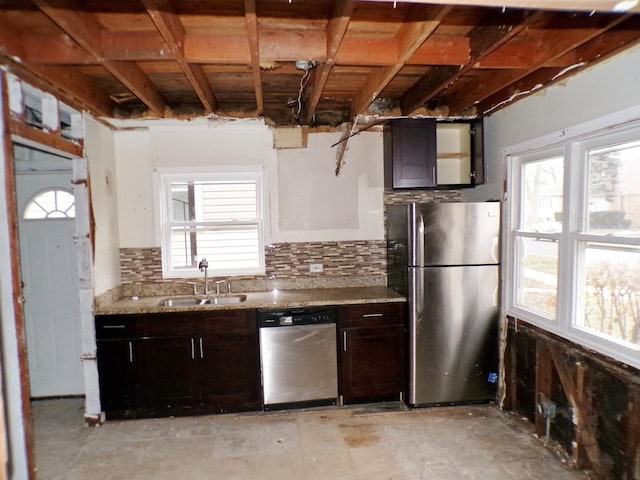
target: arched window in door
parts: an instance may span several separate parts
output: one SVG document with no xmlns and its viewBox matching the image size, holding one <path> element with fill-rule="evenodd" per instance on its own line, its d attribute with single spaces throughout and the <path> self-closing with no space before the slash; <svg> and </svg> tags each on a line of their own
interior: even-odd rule
<svg viewBox="0 0 640 480">
<path fill-rule="evenodd" d="M 27 220 L 34 219 L 72 218 L 75 218 L 75 199 L 72 193 L 63 189 L 54 188 L 49 190 L 42 191 L 31 198 L 24 209 L 23 218 Z"/>
</svg>

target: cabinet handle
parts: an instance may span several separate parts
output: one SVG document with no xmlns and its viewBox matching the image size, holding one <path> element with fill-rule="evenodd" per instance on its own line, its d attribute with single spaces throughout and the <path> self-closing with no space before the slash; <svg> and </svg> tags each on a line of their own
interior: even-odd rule
<svg viewBox="0 0 640 480">
<path fill-rule="evenodd" d="M 369 314 L 363 314 L 362 316 L 363 318 L 376 317 L 381 317 L 384 315 L 381 313 L 373 313 Z"/>
<path fill-rule="evenodd" d="M 103 325 L 102 328 L 105 329 L 123 329 L 127 327 L 124 325 Z"/>
<path fill-rule="evenodd" d="M 200 354 L 200 358 L 203 359 L 204 357 L 203 340 L 203 338 L 201 337 L 199 338 Z"/>
<path fill-rule="evenodd" d="M 195 343 L 193 338 L 190 339 L 191 343 L 191 351 L 192 359 L 195 359 Z"/>
<path fill-rule="evenodd" d="M 132 363 L 133 363 L 133 350 L 132 341 L 130 341 L 128 342 L 129 352 L 129 362 Z"/>
<path fill-rule="evenodd" d="M 345 329 L 343 332 L 343 351 L 346 352 L 347 350 L 347 332 Z"/>
</svg>

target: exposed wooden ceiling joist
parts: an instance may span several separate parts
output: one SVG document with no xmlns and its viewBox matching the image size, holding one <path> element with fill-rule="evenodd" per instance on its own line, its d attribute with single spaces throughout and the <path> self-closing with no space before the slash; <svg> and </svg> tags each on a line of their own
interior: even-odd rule
<svg viewBox="0 0 640 480">
<path fill-rule="evenodd" d="M 19 34 L 4 18 L 0 17 L 0 54 L 15 61 L 15 68 L 23 72 L 23 76 L 28 75 L 32 76 L 39 81 L 39 85 L 58 94 L 64 100 L 80 108 L 101 116 L 109 116 L 113 114 L 115 104 L 105 92 L 97 88 L 94 83 L 83 75 L 78 74 L 69 69 L 58 66 L 46 66 L 24 62 L 23 59 L 28 56 L 23 43 Z"/>
<path fill-rule="evenodd" d="M 331 71 L 336 61 L 336 56 L 343 41 L 355 4 L 355 0 L 337 0 L 327 28 L 327 52 L 326 57 L 319 70 L 315 71 L 311 84 L 312 88 L 308 92 L 305 98 L 304 111 L 305 109 L 304 123 L 310 123 L 315 113 L 320 98 L 328 80 Z"/>
<path fill-rule="evenodd" d="M 568 32 L 563 30 L 536 30 L 527 32 L 527 35 L 536 38 L 539 45 L 554 44 L 554 51 L 548 51 L 539 58 L 540 63 L 531 69 L 522 71 L 513 70 L 508 72 L 491 73 L 491 81 L 482 83 L 483 87 L 481 92 L 474 88 L 461 89 L 450 96 L 445 97 L 451 113 L 459 113 L 463 112 L 487 98 L 512 84 L 530 75 L 537 70 L 544 67 L 546 63 L 571 51 L 588 42 L 592 39 L 621 23 L 629 16 L 614 17 L 600 28 L 584 28 Z M 551 70 L 551 74 L 543 84 L 549 82 L 559 72 Z"/>
<path fill-rule="evenodd" d="M 347 0 L 315 0 L 311 2 L 269 0 L 113 0 L 109 2 L 69 0 L 5 0 L 0 3 L 0 55 L 58 93 L 74 106 L 106 117 L 135 118 L 152 115 L 188 117 L 211 114 L 244 117 L 265 116 L 272 124 L 340 124 L 359 115 L 483 115 L 506 105 L 640 42 L 640 13 L 611 13 L 617 2 L 606 0 L 439 1 Z M 295 66 L 299 60 L 313 67 L 303 72 Z"/>
<path fill-rule="evenodd" d="M 402 0 L 408 3 L 430 4 L 466 5 L 481 6 L 487 6 L 532 9 L 548 10 L 579 11 L 627 12 L 640 12 L 639 2 L 636 0 L 625 1 L 621 0 Z M 370 0 L 369 1 L 387 2 L 390 0 Z"/>
<path fill-rule="evenodd" d="M 442 19 L 452 8 L 444 6 L 430 11 L 412 9 L 409 14 L 409 21 L 403 24 L 396 34 L 396 38 L 398 42 L 398 57 L 394 66 L 376 68 L 368 77 L 363 87 L 352 100 L 350 110 L 350 116 L 355 116 L 364 112 L 405 65 L 409 59 L 424 42 L 435 30 L 439 26 Z"/>
<path fill-rule="evenodd" d="M 247 27 L 247 32 L 252 69 L 256 101 L 256 113 L 261 116 L 264 112 L 264 101 L 262 89 L 262 80 L 260 59 L 258 25 L 255 0 L 244 0 L 245 10 L 245 15 Z"/>
<path fill-rule="evenodd" d="M 532 14 L 526 11 L 516 11 L 502 17 L 499 25 L 487 25 L 473 28 L 469 34 L 470 42 L 470 58 L 466 65 L 454 70 L 450 67 L 438 67 L 437 72 L 429 71 L 405 94 L 402 100 L 402 113 L 409 115 L 454 83 L 484 58 L 513 38 L 538 19 L 541 14 Z"/>
<path fill-rule="evenodd" d="M 184 44 L 185 30 L 180 20 L 174 10 L 170 0 L 142 0 L 151 18 L 186 77 L 188 81 L 202 103 L 206 113 L 212 113 L 217 107 L 217 102 L 201 65 L 193 64 L 188 63 L 184 55 Z"/>
<path fill-rule="evenodd" d="M 79 6 L 70 2 L 62 2 L 50 0 L 32 0 L 37 6 L 71 38 L 75 41 L 99 62 L 102 66 L 148 106 L 154 112 L 160 116 L 164 116 L 165 104 L 163 96 L 138 65 L 129 62 L 109 60 L 105 59 L 102 50 L 101 33 L 103 29 L 99 23 L 92 14 L 84 11 Z"/>
</svg>

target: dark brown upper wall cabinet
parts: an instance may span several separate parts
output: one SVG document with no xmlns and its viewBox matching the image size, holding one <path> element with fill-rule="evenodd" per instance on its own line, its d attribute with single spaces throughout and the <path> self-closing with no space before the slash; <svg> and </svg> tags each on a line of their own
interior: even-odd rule
<svg viewBox="0 0 640 480">
<path fill-rule="evenodd" d="M 385 184 L 395 189 L 436 187 L 436 119 L 395 119 L 384 126 L 384 146 Z"/>
<path fill-rule="evenodd" d="M 384 144 L 385 186 L 396 189 L 415 188 L 458 188 L 471 187 L 484 183 L 483 135 L 482 120 L 437 121 L 433 119 L 395 119 L 384 126 Z"/>
</svg>

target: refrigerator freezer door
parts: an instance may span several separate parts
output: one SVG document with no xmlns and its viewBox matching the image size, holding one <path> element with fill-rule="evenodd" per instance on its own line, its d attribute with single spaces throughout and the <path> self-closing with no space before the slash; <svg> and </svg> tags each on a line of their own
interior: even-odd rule
<svg viewBox="0 0 640 480">
<path fill-rule="evenodd" d="M 478 203 L 410 204 L 409 266 L 456 265 L 474 265 L 495 264 L 499 262 L 499 230 L 500 204 L 495 202 Z"/>
<path fill-rule="evenodd" d="M 411 287 L 410 302 L 411 307 L 410 318 L 410 371 L 409 404 L 414 405 L 425 405 L 489 400 L 495 398 L 498 361 L 498 315 L 497 310 L 498 266 L 468 266 L 462 267 L 443 267 L 409 268 L 409 275 Z"/>
</svg>

